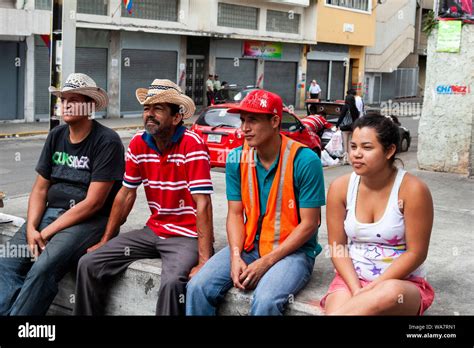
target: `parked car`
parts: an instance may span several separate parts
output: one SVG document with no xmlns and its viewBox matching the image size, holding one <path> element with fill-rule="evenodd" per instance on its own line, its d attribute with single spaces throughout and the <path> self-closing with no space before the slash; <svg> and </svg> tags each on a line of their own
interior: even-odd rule
<svg viewBox="0 0 474 348">
<path fill-rule="evenodd" d="M 241 126 L 240 114 L 234 113 L 229 113 L 228 109 L 235 106 L 229 102 L 228 104 L 213 105 L 203 110 L 191 128 L 191 130 L 200 135 L 209 148 L 211 160 L 211 166 L 225 167 L 226 159 L 229 152 L 233 149 L 244 144 L 244 138 L 243 133 L 240 128 Z M 317 134 L 310 131 L 302 124 L 297 116 L 292 111 L 285 107 L 283 113 L 281 128 L 281 133 L 307 146 L 317 152 L 320 150 L 320 140 Z"/>
<path fill-rule="evenodd" d="M 399 126 L 400 142 L 398 151 L 400 152 L 404 152 L 408 151 L 409 148 L 411 143 L 411 138 L 410 131 L 406 128 L 402 126 L 399 120 L 396 116 L 391 115 L 390 117 L 392 118 L 393 122 L 397 124 Z"/>
</svg>

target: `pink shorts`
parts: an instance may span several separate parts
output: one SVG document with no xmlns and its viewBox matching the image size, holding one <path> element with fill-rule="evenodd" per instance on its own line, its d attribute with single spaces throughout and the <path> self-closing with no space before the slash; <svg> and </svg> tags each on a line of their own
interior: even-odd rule
<svg viewBox="0 0 474 348">
<path fill-rule="evenodd" d="M 419 277 L 413 277 L 407 280 L 412 282 L 417 286 L 420 293 L 421 299 L 421 303 L 419 313 L 421 315 L 430 307 L 434 299 L 435 294 L 433 289 L 431 285 L 423 278 Z M 328 291 L 325 296 L 321 299 L 320 304 L 321 308 L 325 309 L 325 303 L 327 296 L 336 291 L 345 290 L 350 292 L 350 290 L 341 276 L 336 272 L 336 275 L 329 287 Z M 364 287 L 372 282 L 360 279 L 361 286 Z"/>
</svg>

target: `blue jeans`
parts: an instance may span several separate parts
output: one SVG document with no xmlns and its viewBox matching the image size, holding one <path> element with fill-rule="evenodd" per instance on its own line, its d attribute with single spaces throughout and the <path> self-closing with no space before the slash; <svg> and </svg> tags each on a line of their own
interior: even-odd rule
<svg viewBox="0 0 474 348">
<path fill-rule="evenodd" d="M 304 251 L 296 251 L 277 262 L 262 276 L 253 294 L 250 315 L 282 315 L 290 295 L 296 295 L 308 282 L 312 273 L 315 260 L 307 255 Z M 217 306 L 223 299 L 226 293 L 233 285 L 231 277 L 230 250 L 227 246 L 212 257 L 192 279 L 187 285 L 186 306 L 186 315 L 216 315 Z M 247 265 L 261 258 L 256 247 L 250 252 L 242 252 L 241 257 Z"/>
<path fill-rule="evenodd" d="M 56 233 L 47 243 L 45 249 L 35 261 L 30 253 L 19 255 L 14 255 L 10 252 L 0 256 L 0 315 L 45 315 L 58 291 L 58 283 L 68 271 L 77 264 L 78 259 L 86 252 L 87 248 L 97 243 L 100 239 L 107 223 L 107 217 L 97 216 L 79 224 L 70 227 Z M 5 246 L 4 250 L 27 250 L 26 227 L 26 222 Z M 43 216 L 38 230 L 40 231 L 53 222 L 66 210 L 63 209 L 47 208 Z"/>
</svg>

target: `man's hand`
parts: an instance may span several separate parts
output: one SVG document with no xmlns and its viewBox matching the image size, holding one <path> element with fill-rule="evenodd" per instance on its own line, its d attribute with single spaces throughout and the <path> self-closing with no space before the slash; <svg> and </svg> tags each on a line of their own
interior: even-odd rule
<svg viewBox="0 0 474 348">
<path fill-rule="evenodd" d="M 34 257 L 34 258 L 38 258 L 41 253 L 45 248 L 46 244 L 46 241 L 38 230 L 34 228 L 27 228 L 27 242 L 30 249 L 31 253 Z"/>
<path fill-rule="evenodd" d="M 233 256 L 231 259 L 231 277 L 233 281 L 234 287 L 238 288 L 239 289 L 245 290 L 245 288 L 242 283 L 241 285 L 240 278 L 241 274 L 247 269 L 247 265 L 242 259 L 239 254 L 238 256 Z"/>
<path fill-rule="evenodd" d="M 197 265 L 191 269 L 189 276 L 189 280 L 196 275 L 199 271 L 204 265 L 204 263 L 201 263 Z"/>
<path fill-rule="evenodd" d="M 262 276 L 266 273 L 271 266 L 271 264 L 264 257 L 257 260 L 250 264 L 240 276 L 239 279 L 242 285 L 244 286 L 245 290 L 250 290 L 255 289 Z"/>
<path fill-rule="evenodd" d="M 98 249 L 107 243 L 109 241 L 102 241 L 102 240 L 96 244 L 92 246 L 87 249 L 87 253 L 90 253 Z"/>
</svg>

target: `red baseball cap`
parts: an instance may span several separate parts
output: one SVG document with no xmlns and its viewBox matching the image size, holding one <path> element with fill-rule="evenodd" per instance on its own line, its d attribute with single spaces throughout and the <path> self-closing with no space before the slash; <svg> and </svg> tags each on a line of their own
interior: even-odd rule
<svg viewBox="0 0 474 348">
<path fill-rule="evenodd" d="M 271 114 L 279 116 L 281 119 L 283 108 L 283 103 L 281 97 L 274 93 L 260 89 L 252 91 L 244 97 L 244 98 L 237 106 L 233 107 L 228 110 L 229 113 L 237 113 L 246 112 L 260 114 Z"/>
</svg>

